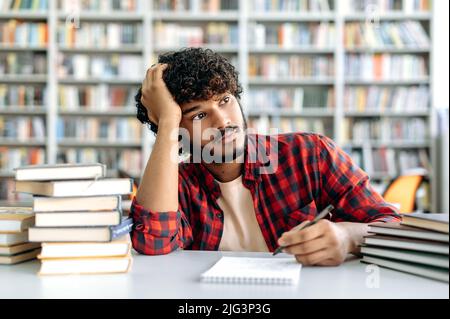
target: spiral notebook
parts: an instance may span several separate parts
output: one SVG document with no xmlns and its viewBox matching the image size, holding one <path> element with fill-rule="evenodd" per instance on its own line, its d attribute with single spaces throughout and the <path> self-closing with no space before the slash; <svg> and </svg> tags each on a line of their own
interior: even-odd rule
<svg viewBox="0 0 450 319">
<path fill-rule="evenodd" d="M 282 285 L 297 285 L 299 281 L 301 266 L 294 258 L 258 258 L 236 257 L 222 257 L 219 261 L 208 270 L 201 275 L 200 280 L 207 283 L 219 283 L 242 284 L 259 284 Z"/>
</svg>

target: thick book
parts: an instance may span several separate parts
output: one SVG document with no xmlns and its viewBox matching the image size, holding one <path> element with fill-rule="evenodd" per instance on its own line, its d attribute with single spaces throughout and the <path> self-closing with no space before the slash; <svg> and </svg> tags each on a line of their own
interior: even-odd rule
<svg viewBox="0 0 450 319">
<path fill-rule="evenodd" d="M 34 243 L 26 242 L 28 243 L 23 243 L 15 245 L 9 246 L 0 246 L 0 256 L 8 256 L 15 255 L 32 250 L 37 249 L 41 247 L 41 243 Z"/>
<path fill-rule="evenodd" d="M 403 219 L 401 223 L 404 225 L 416 227 L 431 230 L 449 234 L 449 214 L 438 214 L 416 213 L 412 213 L 410 214 L 403 214 L 401 219 Z"/>
<path fill-rule="evenodd" d="M 433 253 L 443 254 L 449 256 L 449 244 L 447 243 L 423 240 L 403 238 L 391 236 L 377 235 L 373 235 L 364 237 L 364 243 L 365 245 L 385 247 L 428 252 Z"/>
<path fill-rule="evenodd" d="M 30 207 L 0 207 L 0 232 L 5 233 L 12 233 L 21 232 L 25 230 L 34 225 L 35 221 L 35 215 Z"/>
<path fill-rule="evenodd" d="M 133 187 L 132 179 L 124 178 L 120 178 L 118 179 L 83 180 L 75 181 L 61 181 L 39 182 L 16 181 L 15 187 L 16 187 L 15 191 L 18 192 L 28 193 L 36 195 L 59 197 L 89 196 L 108 195 L 123 195 L 132 193 Z"/>
<path fill-rule="evenodd" d="M 28 231 L 29 230 L 18 233 L 0 233 L 0 246 L 10 246 L 22 243 L 28 242 Z"/>
<path fill-rule="evenodd" d="M 41 267 L 38 275 L 58 275 L 81 274 L 102 274 L 121 273 L 125 273 L 130 270 L 132 263 L 131 255 L 126 255 L 125 257 L 95 258 L 46 259 L 41 259 Z"/>
<path fill-rule="evenodd" d="M 383 258 L 387 258 L 397 260 L 422 264 L 449 269 L 449 258 L 445 255 L 422 252 L 416 251 L 381 247 L 365 246 L 361 246 L 361 253 L 364 255 L 374 256 Z"/>
<path fill-rule="evenodd" d="M 369 225 L 369 232 L 381 235 L 396 236 L 401 237 L 421 239 L 437 241 L 444 242 L 449 242 L 449 234 L 440 233 L 436 232 L 409 226 L 403 225 L 399 223 L 385 223 L 381 222 L 379 223 L 374 223 Z"/>
<path fill-rule="evenodd" d="M 114 226 L 120 224 L 122 216 L 122 211 L 115 211 L 106 211 L 92 212 L 88 211 L 84 212 L 74 212 L 42 213 L 40 212 L 35 214 L 35 227 L 70 227 L 93 226 Z"/>
<path fill-rule="evenodd" d="M 361 262 L 369 264 L 374 264 L 383 267 L 404 272 L 446 282 L 449 282 L 449 273 L 448 269 L 441 268 L 418 264 L 399 261 L 369 256 L 363 256 Z"/>
<path fill-rule="evenodd" d="M 0 256 L 0 264 L 16 264 L 22 262 L 31 260 L 36 258 L 40 251 L 40 249 L 36 249 L 34 250 L 33 250 L 22 253 L 16 255 L 8 256 Z"/>
<path fill-rule="evenodd" d="M 125 235 L 110 242 L 104 243 L 87 242 L 59 243 L 42 243 L 42 249 L 38 259 L 70 258 L 115 257 L 122 257 L 128 255 L 131 250 L 131 243 L 129 235 Z"/>
<path fill-rule="evenodd" d="M 35 165 L 23 166 L 15 169 L 15 179 L 18 181 L 38 181 L 61 180 L 77 180 L 102 178 L 106 176 L 106 165 L 98 163 L 92 164 L 68 164 L 46 165 Z"/>
<path fill-rule="evenodd" d="M 66 212 L 70 207 L 70 211 L 105 211 L 120 210 L 122 205 L 121 202 L 121 196 L 117 195 L 110 196 L 101 196 L 79 197 L 53 197 L 33 196 L 33 212 Z"/>
<path fill-rule="evenodd" d="M 32 242 L 109 242 L 116 238 L 126 235 L 131 231 L 133 224 L 132 218 L 125 218 L 119 225 L 115 226 L 93 227 L 61 227 L 57 228 L 41 227 L 33 227 L 29 229 L 29 241 Z"/>
</svg>

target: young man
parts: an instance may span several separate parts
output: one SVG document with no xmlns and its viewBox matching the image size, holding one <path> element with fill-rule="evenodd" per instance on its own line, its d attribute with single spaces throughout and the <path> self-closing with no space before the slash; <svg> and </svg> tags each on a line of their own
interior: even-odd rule
<svg viewBox="0 0 450 319">
<path fill-rule="evenodd" d="M 136 97 L 139 121 L 149 125 L 156 134 L 156 140 L 132 206 L 131 214 L 135 224 L 131 235 L 134 248 L 141 254 L 166 254 L 178 249 L 252 251 L 274 251 L 279 244 L 287 247 L 283 251 L 294 256 L 303 265 L 340 265 L 349 253 L 357 253 L 370 223 L 381 221 L 398 221 L 400 217 L 392 206 L 388 205 L 369 185 L 368 177 L 330 138 L 310 133 L 281 134 L 269 137 L 246 133 L 246 121 L 238 100 L 242 91 L 235 68 L 223 57 L 209 50 L 191 48 L 160 56 L 159 63 L 148 70 L 141 89 Z M 181 129 L 188 133 L 191 157 L 186 162 L 178 163 L 179 141 L 177 137 Z M 294 226 L 311 220 L 330 203 L 334 206 L 331 216 L 301 231 L 290 231 Z M 204 133 L 212 129 L 219 134 Z"/>
</svg>

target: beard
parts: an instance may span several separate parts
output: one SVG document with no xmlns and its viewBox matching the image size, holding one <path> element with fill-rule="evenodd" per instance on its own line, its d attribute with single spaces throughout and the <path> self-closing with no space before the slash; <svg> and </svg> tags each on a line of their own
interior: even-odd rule
<svg viewBox="0 0 450 319">
<path fill-rule="evenodd" d="M 223 130 L 218 131 L 221 132 L 205 145 L 200 145 L 191 143 L 190 148 L 197 156 L 194 157 L 206 163 L 220 164 L 233 162 L 242 157 L 245 151 L 246 140 L 247 136 L 244 130 L 238 126 L 230 126 Z M 226 133 L 234 130 L 235 137 L 233 140 L 226 142 Z"/>
</svg>

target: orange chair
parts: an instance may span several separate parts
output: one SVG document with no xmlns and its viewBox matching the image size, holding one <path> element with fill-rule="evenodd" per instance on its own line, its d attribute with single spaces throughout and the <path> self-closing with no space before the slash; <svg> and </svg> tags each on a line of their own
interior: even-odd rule
<svg viewBox="0 0 450 319">
<path fill-rule="evenodd" d="M 392 180 L 389 184 L 386 189 L 383 193 L 383 198 L 389 203 L 396 204 L 400 206 L 399 211 L 402 213 L 409 213 L 414 212 L 417 208 L 417 192 L 424 184 L 428 182 L 426 176 L 422 175 L 402 175 Z"/>
</svg>

